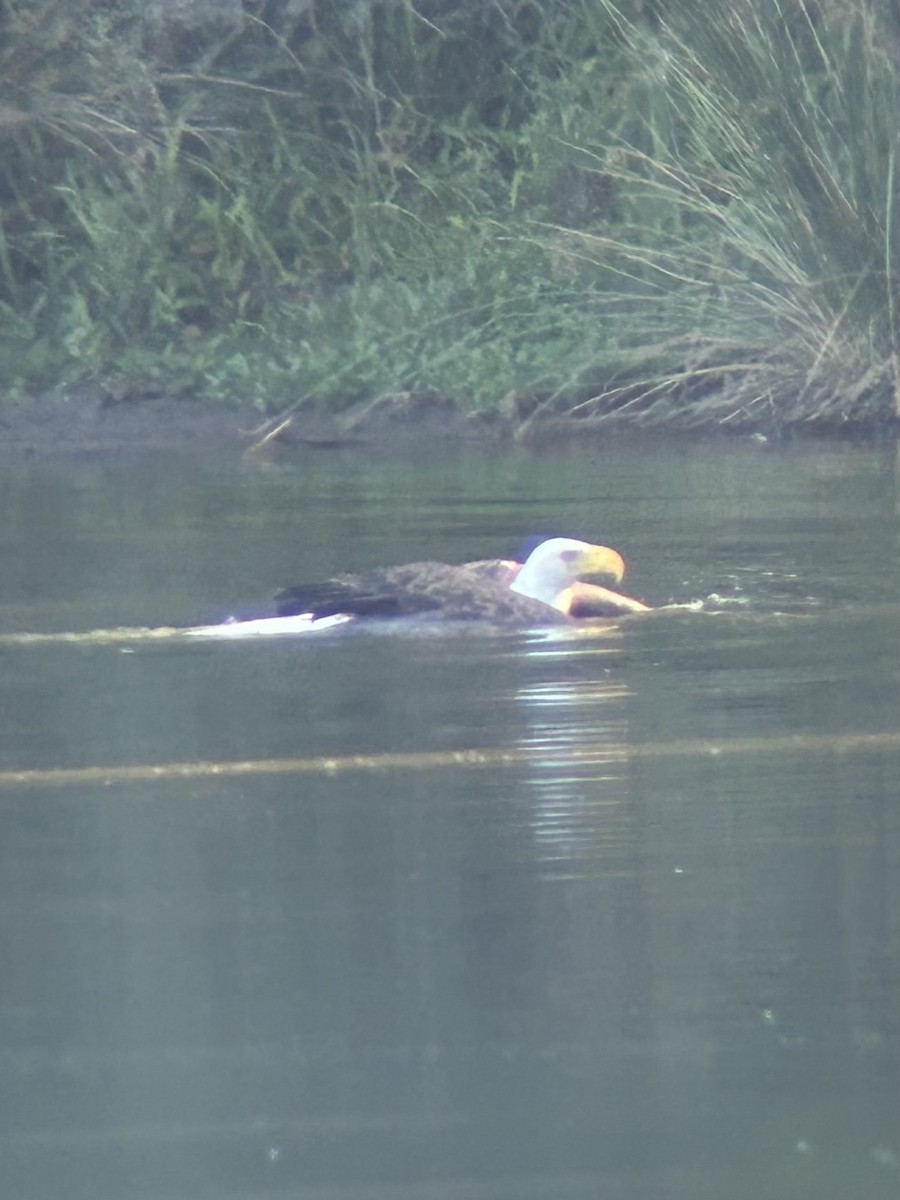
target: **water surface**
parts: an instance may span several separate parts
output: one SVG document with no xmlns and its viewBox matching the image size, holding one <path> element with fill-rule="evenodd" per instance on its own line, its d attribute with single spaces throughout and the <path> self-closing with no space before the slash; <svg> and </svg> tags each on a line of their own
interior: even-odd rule
<svg viewBox="0 0 900 1200">
<path fill-rule="evenodd" d="M 702 611 L 681 610 L 562 640 L 531 631 L 347 632 L 261 643 L 0 645 L 0 771 L 109 768 L 111 774 L 0 789 L 0 940 L 0 1087 L 3 1193 L 21 1200 L 232 1197 L 714 1200 L 772 1195 L 834 1200 L 895 1198 L 900 1182 L 900 623 L 896 470 L 892 452 L 862 447 L 779 449 L 738 445 L 613 445 L 605 449 L 381 458 L 330 451 L 264 470 L 169 460 L 40 464 L 4 472 L 0 633 L 190 624 L 215 619 L 288 583 L 392 561 L 510 555 L 536 534 L 572 534 L 618 546 L 630 562 L 629 590 L 652 603 L 702 601 Z M 307 770 L 123 781 L 116 767 L 277 760 L 306 762 Z M 324 770 L 318 760 L 365 756 L 365 767 Z"/>
</svg>

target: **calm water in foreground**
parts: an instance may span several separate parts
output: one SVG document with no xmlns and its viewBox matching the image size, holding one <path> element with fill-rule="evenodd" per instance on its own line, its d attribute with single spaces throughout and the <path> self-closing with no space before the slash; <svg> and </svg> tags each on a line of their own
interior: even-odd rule
<svg viewBox="0 0 900 1200">
<path fill-rule="evenodd" d="M 630 561 L 629 590 L 651 602 L 706 600 L 704 611 L 674 611 L 566 640 L 489 630 L 334 632 L 256 644 L 0 643 L 0 1195 L 16 1200 L 724 1200 L 894 1200 L 900 1192 L 900 478 L 892 450 L 818 447 L 787 451 L 741 446 L 638 446 L 393 461 L 331 451 L 265 470 L 171 462 L 65 462 L 2 470 L 0 634 L 207 622 L 290 582 L 402 559 L 512 555 L 527 536 L 564 533 L 614 544 Z M 260 774 L 126 779 L 112 768 L 240 760 L 260 763 Z M 316 757 L 372 756 L 354 769 L 323 771 Z M 13 783 L 9 771 L 90 771 Z M 274 759 L 302 760 L 280 774 L 267 769 Z M 475 763 L 454 759 L 457 750 L 483 750 Z"/>
</svg>

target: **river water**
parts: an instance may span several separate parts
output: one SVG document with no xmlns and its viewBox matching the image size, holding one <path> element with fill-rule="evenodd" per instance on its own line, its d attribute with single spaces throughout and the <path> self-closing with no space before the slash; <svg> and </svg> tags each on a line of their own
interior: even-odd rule
<svg viewBox="0 0 900 1200">
<path fill-rule="evenodd" d="M 96 459 L 4 467 L 0 635 L 210 622 L 289 583 L 400 560 L 510 556 L 535 535 L 569 534 L 617 546 L 629 562 L 628 590 L 650 602 L 688 606 L 563 638 L 535 631 L 343 629 L 263 642 L 4 641 L 0 646 L 0 1194 L 22 1200 L 246 1200 L 265 1196 L 319 1200 L 751 1200 L 894 1200 L 900 1190 L 900 592 L 898 463 L 884 447 L 631 443 L 486 455 L 452 449 L 398 458 L 324 450 L 269 468 L 166 459 Z"/>
</svg>

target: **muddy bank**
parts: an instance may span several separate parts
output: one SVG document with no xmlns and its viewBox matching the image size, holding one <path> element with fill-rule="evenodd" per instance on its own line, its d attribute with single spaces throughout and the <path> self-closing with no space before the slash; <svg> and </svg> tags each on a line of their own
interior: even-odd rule
<svg viewBox="0 0 900 1200">
<path fill-rule="evenodd" d="M 166 453 L 234 457 L 242 455 L 285 456 L 302 449 L 397 445 L 448 438 L 464 442 L 491 442 L 515 437 L 515 424 L 503 418 L 468 413 L 455 403 L 433 396 L 401 393 L 381 397 L 336 416 L 304 412 L 267 416 L 252 405 L 234 406 L 185 397 L 150 396 L 117 401 L 91 395 L 37 398 L 0 405 L 0 459 L 6 462 L 58 455 L 84 455 Z"/>
<path fill-rule="evenodd" d="M 600 442 L 623 437 L 687 437 L 693 441 L 719 436 L 742 437 L 763 445 L 795 439 L 798 435 L 869 439 L 895 436 L 896 430 L 847 423 L 838 428 L 743 428 L 654 431 L 609 416 L 601 420 L 549 415 L 540 418 L 526 417 L 508 406 L 492 413 L 470 412 L 451 400 L 430 394 L 391 393 L 333 416 L 304 411 L 267 416 L 252 405 L 226 405 L 188 397 L 149 396 L 118 401 L 93 395 L 35 398 L 0 405 L 0 462 L 11 463 L 63 455 L 102 456 L 140 455 L 160 453 L 235 459 L 246 456 L 278 461 L 311 450 L 367 448 L 380 453 L 449 445 L 478 446 L 487 449 L 516 442 L 537 446 L 573 439 Z"/>
<path fill-rule="evenodd" d="M 208 452 L 237 454 L 250 443 L 253 430 L 261 425 L 260 414 L 251 408 L 226 408 L 188 399 L 159 397 L 116 403 L 87 395 L 69 398 L 47 397 L 0 405 L 0 459 L 6 462 L 58 455 L 85 455 L 121 452 Z"/>
</svg>

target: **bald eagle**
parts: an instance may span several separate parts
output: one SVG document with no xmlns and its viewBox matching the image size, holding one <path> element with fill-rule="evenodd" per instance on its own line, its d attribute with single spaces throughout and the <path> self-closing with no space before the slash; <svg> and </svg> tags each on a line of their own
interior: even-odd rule
<svg viewBox="0 0 900 1200">
<path fill-rule="evenodd" d="M 621 556 L 614 549 L 567 538 L 554 538 L 538 544 L 523 564 L 506 560 L 486 560 L 453 565 L 429 561 L 377 569 L 356 575 L 341 575 L 323 583 L 286 588 L 275 596 L 277 618 L 304 617 L 319 621 L 334 617 L 371 617 L 384 618 L 429 615 L 452 620 L 479 619 L 525 626 L 569 621 L 573 618 L 608 617 L 648 610 L 645 604 L 580 578 L 585 575 L 605 577 L 618 584 L 626 570 Z"/>
</svg>

